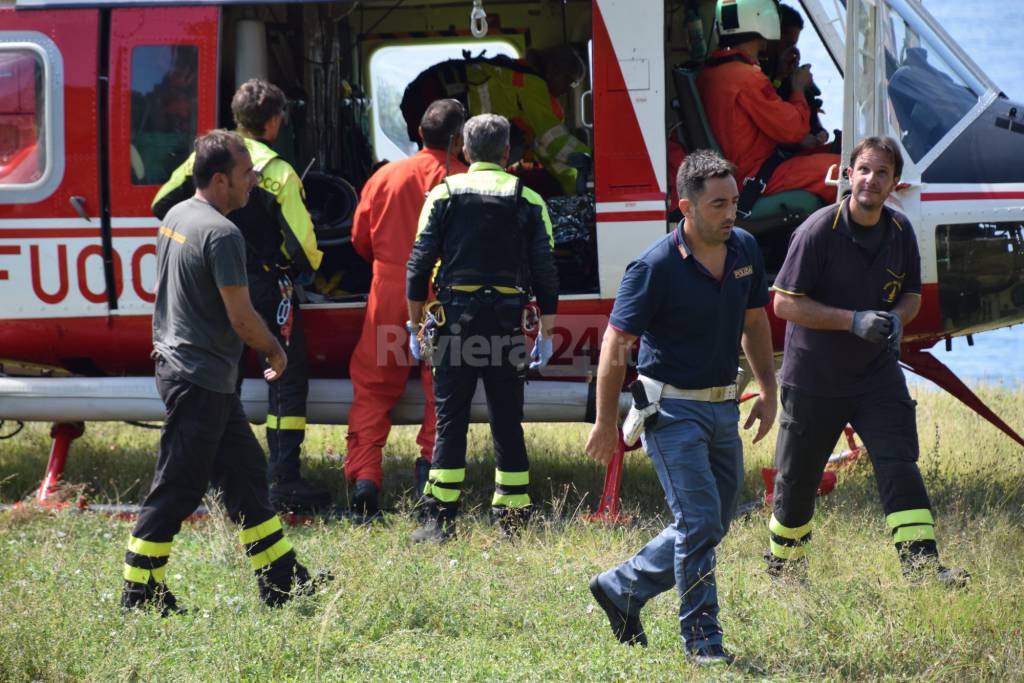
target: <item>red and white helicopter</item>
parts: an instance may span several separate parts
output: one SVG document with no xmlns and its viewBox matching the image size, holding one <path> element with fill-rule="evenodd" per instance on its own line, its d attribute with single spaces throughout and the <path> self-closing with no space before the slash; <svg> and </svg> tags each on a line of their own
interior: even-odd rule
<svg viewBox="0 0 1024 683">
<path fill-rule="evenodd" d="M 316 163 L 319 172 L 307 178 L 307 191 L 326 207 L 355 202 L 336 193 L 364 181 L 374 158 L 393 157 L 406 141 L 393 134 L 400 88 L 439 54 L 481 48 L 521 56 L 527 48 L 570 43 L 591 56 L 589 77 L 562 101 L 568 124 L 593 144 L 593 182 L 581 200 L 592 212 L 594 222 L 568 230 L 558 247 L 563 286 L 555 361 L 527 386 L 526 420 L 585 421 L 593 414 L 592 369 L 617 286 L 628 261 L 668 229 L 669 135 L 701 140 L 701 108 L 689 68 L 713 37 L 714 0 L 643 0 L 576 0 L 481 0 L 454 3 L 449 0 L 336 0 L 332 2 L 17 0 L 0 11 L 0 419 L 54 421 L 56 441 L 40 499 L 59 475 L 77 424 L 92 420 L 160 420 L 164 412 L 152 382 L 149 356 L 157 222 L 150 213 L 151 198 L 199 132 L 231 123 L 228 102 L 237 82 L 254 75 L 270 77 L 297 103 L 281 152 L 300 170 Z M 920 244 L 924 286 L 921 314 L 906 331 L 901 360 L 912 370 L 937 383 L 1023 445 L 1024 441 L 927 350 L 942 341 L 1024 322 L 1024 105 L 1008 100 L 917 0 L 801 0 L 800 4 L 843 78 L 843 159 L 860 136 L 883 133 L 899 140 L 907 160 L 902 187 L 891 200 L 913 223 Z M 310 422 L 344 423 L 352 395 L 346 372 L 362 319 L 366 295 L 358 285 L 312 291 L 304 308 L 311 368 Z M 790 193 L 759 201 L 748 225 L 762 244 L 770 271 L 780 266 L 789 233 L 818 203 L 809 195 Z M 356 272 L 342 214 L 322 224 L 321 244 L 338 283 Z M 262 380 L 249 379 L 242 397 L 251 419 L 259 422 L 266 409 Z M 396 411 L 395 422 L 418 422 L 423 405 L 414 386 Z M 781 351 L 783 325 L 772 320 L 776 349 Z M 485 418 L 482 398 L 473 418 Z"/>
</svg>

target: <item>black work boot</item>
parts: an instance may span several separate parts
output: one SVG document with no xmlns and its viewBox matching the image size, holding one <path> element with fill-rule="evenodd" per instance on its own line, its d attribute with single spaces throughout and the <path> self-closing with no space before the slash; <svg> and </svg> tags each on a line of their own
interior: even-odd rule
<svg viewBox="0 0 1024 683">
<path fill-rule="evenodd" d="M 514 508 L 510 508 L 503 506 L 496 506 L 491 508 L 490 515 L 492 523 L 498 525 L 506 539 L 513 540 L 517 539 L 528 524 L 532 511 L 532 507 Z"/>
<path fill-rule="evenodd" d="M 296 560 L 293 553 L 272 563 L 256 572 L 260 599 L 268 607 L 279 607 L 295 597 L 313 595 L 322 586 L 335 578 L 325 570 L 319 570 L 312 575 L 303 565 Z"/>
<path fill-rule="evenodd" d="M 329 510 L 332 503 L 329 493 L 325 490 L 308 482 L 300 477 L 288 480 L 279 480 L 271 482 L 269 486 L 270 500 L 275 509 L 281 512 L 289 512 L 299 514 L 317 514 Z"/>
<path fill-rule="evenodd" d="M 384 521 L 379 504 L 379 491 L 375 482 L 368 480 L 356 480 L 351 501 L 351 521 L 356 524 L 365 524 L 377 521 Z"/>
<path fill-rule="evenodd" d="M 617 607 L 601 586 L 599 582 L 599 577 L 595 575 L 589 582 L 590 591 L 600 607 L 604 610 L 608 618 L 613 634 L 620 643 L 632 646 L 638 644 L 643 647 L 647 646 L 648 642 L 643 626 L 638 615 L 630 616 Z"/>
<path fill-rule="evenodd" d="M 187 609 L 178 605 L 176 598 L 163 583 L 158 583 L 151 577 L 147 585 L 125 580 L 121 597 L 121 606 L 125 611 L 154 609 L 159 611 L 161 617 L 187 614 Z"/>
<path fill-rule="evenodd" d="M 704 646 L 696 649 L 687 651 L 687 657 L 694 665 L 702 667 L 721 665 L 726 666 L 730 666 L 734 663 L 735 659 L 734 655 L 728 651 L 721 645 L 716 644 Z"/>
<path fill-rule="evenodd" d="M 428 496 L 423 504 L 423 509 L 420 526 L 411 535 L 412 543 L 426 543 L 443 544 L 455 536 L 455 520 L 458 510 L 458 502 L 452 503 L 441 503 L 432 497 Z"/>
<path fill-rule="evenodd" d="M 969 586 L 971 576 L 966 570 L 956 567 L 945 567 L 940 563 L 935 541 L 914 541 L 895 544 L 899 556 L 904 577 L 912 583 L 923 583 L 934 581 L 948 588 L 963 589 Z"/>
<path fill-rule="evenodd" d="M 773 555 L 770 551 L 766 551 L 763 556 L 766 562 L 766 572 L 771 579 L 776 582 L 784 582 L 793 581 L 800 584 L 806 584 L 808 571 L 808 563 L 805 557 L 795 560 L 784 560 Z"/>
</svg>

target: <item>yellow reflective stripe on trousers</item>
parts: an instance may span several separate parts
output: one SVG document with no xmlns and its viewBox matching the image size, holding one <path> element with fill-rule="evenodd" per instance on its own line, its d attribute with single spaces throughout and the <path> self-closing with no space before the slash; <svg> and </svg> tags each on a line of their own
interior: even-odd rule
<svg viewBox="0 0 1024 683">
<path fill-rule="evenodd" d="M 786 546 L 779 544 L 774 541 L 770 541 L 770 550 L 772 555 L 778 558 L 786 560 L 796 560 L 805 557 L 805 545 L 791 546 Z"/>
<path fill-rule="evenodd" d="M 446 503 L 453 503 L 457 501 L 461 494 L 461 489 L 446 488 L 434 485 L 430 487 L 429 494 L 439 501 Z"/>
<path fill-rule="evenodd" d="M 886 518 L 887 525 L 891 529 L 910 524 L 935 524 L 930 510 L 926 508 L 924 509 L 915 509 L 896 512 L 889 515 Z"/>
<path fill-rule="evenodd" d="M 799 540 L 812 531 L 812 522 L 809 522 L 799 527 L 793 528 L 787 527 L 781 524 L 773 514 L 771 517 L 768 527 L 770 532 L 780 537 L 792 540 Z"/>
<path fill-rule="evenodd" d="M 255 526 L 244 529 L 239 532 L 240 541 L 244 544 L 250 544 L 264 538 L 281 529 L 282 525 L 279 517 L 276 515 Z"/>
<path fill-rule="evenodd" d="M 258 570 L 272 563 L 292 550 L 292 546 L 288 538 L 283 538 L 265 551 L 249 556 L 252 570 Z"/>
<path fill-rule="evenodd" d="M 306 417 L 302 416 L 283 416 L 279 417 L 275 415 L 267 414 L 266 428 L 270 429 L 289 430 L 304 430 L 306 426 Z"/>
<path fill-rule="evenodd" d="M 522 494 L 506 495 L 495 493 L 492 499 L 492 506 L 502 506 L 510 508 L 523 508 L 531 505 L 529 494 Z"/>
<path fill-rule="evenodd" d="M 462 483 L 465 479 L 465 468 L 459 468 L 457 469 L 431 469 L 429 472 L 429 479 L 436 482 L 445 483 Z"/>
<path fill-rule="evenodd" d="M 155 542 L 147 541 L 130 535 L 128 550 L 133 553 L 150 557 L 165 557 L 169 556 L 173 542 Z"/>
<path fill-rule="evenodd" d="M 495 470 L 495 483 L 501 485 L 514 486 L 529 485 L 529 471 L 519 472 L 506 472 L 499 470 Z"/>
<path fill-rule="evenodd" d="M 148 584 L 151 574 L 150 570 L 131 566 L 132 565 L 124 564 L 123 578 L 128 581 L 141 584 Z"/>
<path fill-rule="evenodd" d="M 165 583 L 166 579 L 166 573 L 167 569 L 166 565 L 160 567 L 151 569 L 151 572 L 154 580 L 158 583 Z"/>
<path fill-rule="evenodd" d="M 915 541 L 936 540 L 934 526 L 930 524 L 921 524 L 901 527 L 896 530 L 893 536 L 894 543 L 912 542 Z"/>
</svg>

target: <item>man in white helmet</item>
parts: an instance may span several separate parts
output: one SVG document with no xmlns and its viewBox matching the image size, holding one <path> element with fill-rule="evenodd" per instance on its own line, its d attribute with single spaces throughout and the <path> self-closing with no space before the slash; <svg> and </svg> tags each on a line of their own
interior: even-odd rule
<svg viewBox="0 0 1024 683">
<path fill-rule="evenodd" d="M 779 146 L 800 144 L 810 132 L 811 110 L 804 93 L 812 81 L 809 64 L 799 67 L 792 73 L 789 100 L 781 100 L 772 83 L 759 67 L 759 55 L 766 49 L 768 40 L 779 40 L 781 35 L 778 9 L 774 0 L 718 0 L 716 14 L 720 46 L 710 57 L 708 65 L 698 78 L 698 88 L 711 127 L 725 157 L 737 165 L 737 182 L 741 185 L 740 214 L 747 213 L 760 196 L 799 189 L 814 193 L 830 204 L 836 200 L 836 189 L 824 183 L 829 166 L 839 163 L 839 155 L 824 153 L 801 153 L 787 158 L 779 153 Z"/>
</svg>

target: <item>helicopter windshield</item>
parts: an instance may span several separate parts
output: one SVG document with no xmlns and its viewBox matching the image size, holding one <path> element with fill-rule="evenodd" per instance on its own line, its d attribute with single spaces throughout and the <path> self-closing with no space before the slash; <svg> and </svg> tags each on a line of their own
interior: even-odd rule
<svg viewBox="0 0 1024 683">
<path fill-rule="evenodd" d="M 900 139 L 911 158 L 918 163 L 973 109 L 987 89 L 969 66 L 961 61 L 910 2 L 903 0 L 890 0 L 888 22 L 883 32 L 884 66 L 890 103 L 888 120 L 889 132 Z"/>
</svg>

